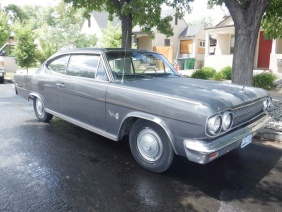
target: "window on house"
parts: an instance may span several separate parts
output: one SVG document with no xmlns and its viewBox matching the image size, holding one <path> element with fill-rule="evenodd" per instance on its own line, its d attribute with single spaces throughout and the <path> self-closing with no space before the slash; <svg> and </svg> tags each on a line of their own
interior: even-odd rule
<svg viewBox="0 0 282 212">
<path fill-rule="evenodd" d="M 176 15 L 175 16 L 175 25 L 178 25 L 178 19 Z"/>
<path fill-rule="evenodd" d="M 200 40 L 199 43 L 199 47 L 201 48 L 205 48 L 205 40 Z"/>
<path fill-rule="evenodd" d="M 234 33 L 232 36 L 231 34 L 230 45 L 230 53 L 233 54 L 234 52 L 235 36 Z"/>
<path fill-rule="evenodd" d="M 164 46 L 170 46 L 170 39 L 165 39 L 164 42 Z"/>
<path fill-rule="evenodd" d="M 192 54 L 193 48 L 192 49 L 193 45 L 193 40 L 181 40 L 180 43 L 180 54 Z"/>
<path fill-rule="evenodd" d="M 205 52 L 205 40 L 198 40 L 198 54 L 204 54 Z"/>
</svg>

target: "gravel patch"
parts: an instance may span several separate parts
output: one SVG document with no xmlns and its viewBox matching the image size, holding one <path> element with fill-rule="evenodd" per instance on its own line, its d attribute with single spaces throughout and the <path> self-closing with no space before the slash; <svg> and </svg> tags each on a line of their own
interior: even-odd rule
<svg viewBox="0 0 282 212">
<path fill-rule="evenodd" d="M 273 101 L 273 106 L 269 112 L 273 120 L 268 123 L 265 128 L 267 129 L 271 129 L 280 132 L 282 132 L 282 101 Z"/>
</svg>

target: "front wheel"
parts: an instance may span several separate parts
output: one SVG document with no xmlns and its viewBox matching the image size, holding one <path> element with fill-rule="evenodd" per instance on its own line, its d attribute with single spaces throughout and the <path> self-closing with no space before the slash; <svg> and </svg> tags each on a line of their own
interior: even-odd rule
<svg viewBox="0 0 282 212">
<path fill-rule="evenodd" d="M 144 120 L 137 120 L 132 127 L 129 135 L 130 147 L 132 153 L 135 159 L 138 163 L 140 165 L 144 168 L 148 170 L 156 173 L 160 173 L 168 170 L 172 163 L 174 156 L 174 151 L 171 145 L 167 135 L 163 129 L 158 125 L 152 122 Z"/>
<path fill-rule="evenodd" d="M 49 122 L 53 117 L 53 115 L 46 112 L 44 106 L 44 105 L 41 99 L 36 97 L 34 98 L 33 99 L 33 103 L 35 114 L 39 121 L 44 122 Z"/>
</svg>

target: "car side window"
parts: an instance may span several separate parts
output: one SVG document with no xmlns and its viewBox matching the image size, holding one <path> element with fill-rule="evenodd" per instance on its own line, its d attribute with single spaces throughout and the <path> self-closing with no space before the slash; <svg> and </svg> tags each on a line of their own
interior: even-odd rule
<svg viewBox="0 0 282 212">
<path fill-rule="evenodd" d="M 65 74 L 66 72 L 66 68 L 68 63 L 69 57 L 69 55 L 64 55 L 64 56 L 57 58 L 49 63 L 48 65 L 47 63 L 47 68 L 52 71 L 62 74 Z"/>
<path fill-rule="evenodd" d="M 4 55 L 7 56 L 14 56 L 14 47 L 16 46 L 12 45 L 6 45 L 2 51 L 3 53 L 4 51 Z"/>
<path fill-rule="evenodd" d="M 103 64 L 102 60 L 101 60 L 99 65 L 97 73 L 96 78 L 101 80 L 108 81 L 108 78 Z"/>
<path fill-rule="evenodd" d="M 67 75 L 76 76 L 94 79 L 97 71 L 98 65 L 100 60 L 100 56 L 96 55 L 71 55 L 69 63 L 67 70 Z"/>
</svg>

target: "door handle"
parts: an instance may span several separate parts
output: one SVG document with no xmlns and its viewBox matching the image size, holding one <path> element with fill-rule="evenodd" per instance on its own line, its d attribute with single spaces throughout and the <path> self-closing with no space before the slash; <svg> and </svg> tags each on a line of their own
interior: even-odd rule
<svg viewBox="0 0 282 212">
<path fill-rule="evenodd" d="M 56 83 L 56 86 L 61 87 L 65 87 L 65 84 L 63 83 Z"/>
</svg>

